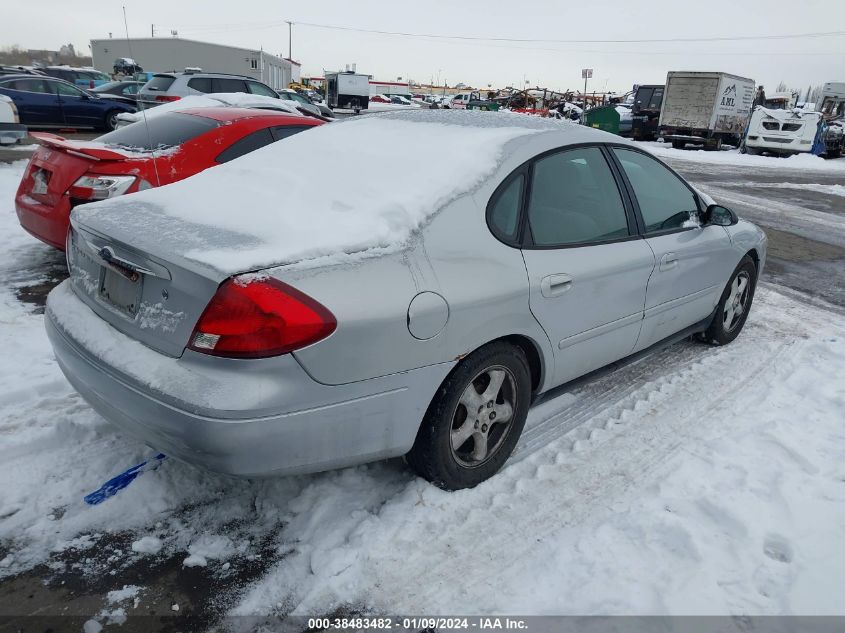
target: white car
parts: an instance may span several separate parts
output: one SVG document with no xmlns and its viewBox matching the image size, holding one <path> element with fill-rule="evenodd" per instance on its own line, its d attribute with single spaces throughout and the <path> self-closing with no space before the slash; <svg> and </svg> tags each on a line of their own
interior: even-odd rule
<svg viewBox="0 0 845 633">
<path fill-rule="evenodd" d="M 28 133 L 25 125 L 21 124 L 17 109 L 12 99 L 5 95 L 0 94 L 0 145 L 8 145 L 15 144 L 26 137 Z"/>
<path fill-rule="evenodd" d="M 757 106 L 752 113 L 744 142 L 744 152 L 750 154 L 759 154 L 765 152 L 780 155 L 788 155 L 811 152 L 823 122 L 823 116 L 821 112 L 792 109 L 771 109 Z"/>
</svg>

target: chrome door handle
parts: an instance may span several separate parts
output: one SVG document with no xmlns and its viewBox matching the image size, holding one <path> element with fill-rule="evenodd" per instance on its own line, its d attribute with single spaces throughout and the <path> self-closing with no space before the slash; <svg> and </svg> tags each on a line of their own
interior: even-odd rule
<svg viewBox="0 0 845 633">
<path fill-rule="evenodd" d="M 542 278 L 540 286 L 542 296 L 549 298 L 554 297 L 564 293 L 571 289 L 573 284 L 573 278 L 567 274 L 554 274 Z"/>
<path fill-rule="evenodd" d="M 666 271 L 670 270 L 674 268 L 678 265 L 678 256 L 674 253 L 666 253 L 661 257 L 659 265 L 659 271 Z"/>
</svg>

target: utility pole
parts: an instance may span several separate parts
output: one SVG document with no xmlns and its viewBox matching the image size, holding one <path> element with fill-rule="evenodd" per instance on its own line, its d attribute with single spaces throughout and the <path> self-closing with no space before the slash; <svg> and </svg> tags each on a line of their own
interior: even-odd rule
<svg viewBox="0 0 845 633">
<path fill-rule="evenodd" d="M 288 59 L 292 61 L 292 26 L 293 22 L 291 21 L 286 21 L 289 27 L 289 55 Z"/>
<path fill-rule="evenodd" d="M 154 38 L 155 36 L 155 29 L 154 24 L 151 24 L 151 37 Z"/>
</svg>

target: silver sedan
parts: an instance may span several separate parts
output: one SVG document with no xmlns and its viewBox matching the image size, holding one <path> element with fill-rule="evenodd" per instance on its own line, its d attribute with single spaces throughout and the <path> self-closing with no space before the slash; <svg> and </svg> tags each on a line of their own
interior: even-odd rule
<svg viewBox="0 0 845 633">
<path fill-rule="evenodd" d="M 630 141 L 582 126 L 508 114 L 425 110 L 381 115 L 324 126 L 172 186 L 130 195 L 122 206 L 111 200 L 75 209 L 67 247 L 71 278 L 49 295 L 46 325 L 58 362 L 70 382 L 103 417 L 160 451 L 216 471 L 247 477 L 319 471 L 402 455 L 420 475 L 446 490 L 472 487 L 497 473 L 514 449 L 533 401 L 543 393 L 628 356 L 692 334 L 714 346 L 732 342 L 744 326 L 767 253 L 764 232 L 698 192 L 662 162 Z M 272 179 L 287 177 L 276 165 L 288 153 L 315 147 L 326 160 L 289 164 L 297 183 L 313 182 L 308 207 L 280 209 Z M 396 147 L 416 147 L 412 157 L 372 164 Z M 444 166 L 436 161 L 447 151 L 460 158 Z M 383 214 L 374 214 L 383 196 L 391 196 Z M 226 199 L 243 201 L 227 217 Z M 454 144 L 452 150 L 436 143 L 441 136 Z"/>
</svg>

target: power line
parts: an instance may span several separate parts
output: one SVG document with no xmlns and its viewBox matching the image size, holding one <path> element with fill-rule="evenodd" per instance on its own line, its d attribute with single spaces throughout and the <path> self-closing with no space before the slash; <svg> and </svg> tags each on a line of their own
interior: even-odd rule
<svg viewBox="0 0 845 633">
<path fill-rule="evenodd" d="M 494 37 L 393 31 L 294 21 L 296 25 L 322 29 L 392 36 L 432 39 L 490 42 L 557 44 L 609 44 L 714 42 L 802 39 L 813 39 L 845 36 L 845 30 L 789 34 L 749 35 L 735 36 L 705 37 L 646 38 L 640 39 L 561 39 Z M 287 20 L 248 22 L 223 25 L 184 25 L 177 28 L 181 30 L 195 32 L 219 32 L 249 29 L 265 29 L 283 25 L 292 22 Z"/>
<path fill-rule="evenodd" d="M 296 22 L 297 25 L 323 29 L 357 32 L 384 35 L 436 39 L 444 39 L 520 43 L 598 44 L 619 43 L 667 43 L 690 42 L 713 42 L 800 39 L 845 36 L 845 30 L 813 33 L 714 37 L 689 37 L 656 39 L 652 38 L 642 39 L 559 39 L 525 38 L 490 37 L 403 32 L 340 26 L 306 22 Z"/>
</svg>

